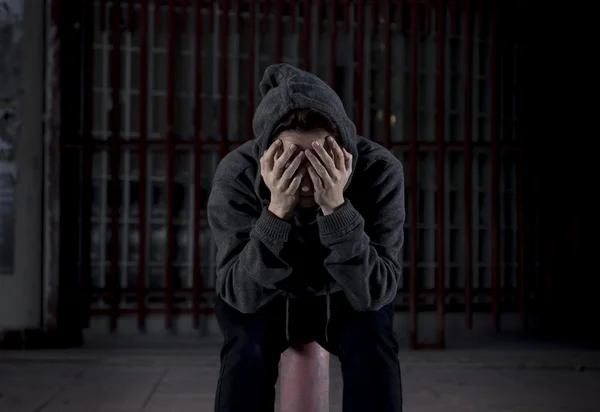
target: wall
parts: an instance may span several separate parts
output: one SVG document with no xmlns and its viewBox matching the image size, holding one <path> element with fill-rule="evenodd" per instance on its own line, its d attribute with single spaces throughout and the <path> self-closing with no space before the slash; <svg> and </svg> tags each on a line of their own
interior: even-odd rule
<svg viewBox="0 0 600 412">
<path fill-rule="evenodd" d="M 0 345 L 10 331 L 37 330 L 41 325 L 41 289 L 42 203 L 43 153 L 42 149 L 43 73 L 43 41 L 44 25 L 39 0 L 0 0 L 0 90 L 0 174 L 4 173 L 0 180 L 12 183 L 12 190 L 7 189 L 8 185 L 0 183 L 0 209 L 2 214 L 0 233 L 3 238 L 1 254 L 4 272 L 0 274 Z"/>
</svg>

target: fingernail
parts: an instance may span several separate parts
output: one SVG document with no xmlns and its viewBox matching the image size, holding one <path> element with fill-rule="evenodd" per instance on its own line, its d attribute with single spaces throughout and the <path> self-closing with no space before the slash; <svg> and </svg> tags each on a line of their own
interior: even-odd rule
<svg viewBox="0 0 600 412">
<path fill-rule="evenodd" d="M 292 151 L 296 149 L 296 148 L 295 144 L 291 144 L 289 147 L 291 151 L 292 149 Z"/>
<path fill-rule="evenodd" d="M 327 139 L 331 142 L 335 141 L 334 140 L 334 138 L 332 136 L 328 136 Z"/>
<path fill-rule="evenodd" d="M 278 146 L 281 145 L 282 141 L 281 143 L 281 140 L 277 139 L 279 140 L 276 140 L 274 144 Z"/>
<path fill-rule="evenodd" d="M 314 141 L 316 142 L 313 142 L 313 145 L 317 147 L 321 145 L 320 144 L 318 141 Z"/>
</svg>

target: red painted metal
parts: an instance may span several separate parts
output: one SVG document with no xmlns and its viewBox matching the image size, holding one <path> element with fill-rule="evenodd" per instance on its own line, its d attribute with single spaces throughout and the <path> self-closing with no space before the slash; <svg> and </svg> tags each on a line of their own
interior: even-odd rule
<svg viewBox="0 0 600 412">
<path fill-rule="evenodd" d="M 417 300 L 418 248 L 418 182 L 417 178 L 418 166 L 418 116 L 419 112 L 418 101 L 418 85 L 419 75 L 418 70 L 419 48 L 418 3 L 413 1 L 410 5 L 411 9 L 410 22 L 410 83 L 409 87 L 410 99 L 410 133 L 409 145 L 410 165 L 409 186 L 410 252 L 410 311 L 409 334 L 410 346 L 415 349 L 418 345 Z"/>
<path fill-rule="evenodd" d="M 173 296 L 174 270 L 173 266 L 174 254 L 173 212 L 174 204 L 174 176 L 175 148 L 174 144 L 175 136 L 174 132 L 175 118 L 175 8 L 175 0 L 169 0 L 167 20 L 168 28 L 168 48 L 167 87 L 167 147 L 166 170 L 166 214 L 165 229 L 166 233 L 165 286 L 165 325 L 166 329 L 173 329 Z"/>
<path fill-rule="evenodd" d="M 304 65 L 304 70 L 310 71 L 310 57 L 311 49 L 310 51 L 311 35 L 311 0 L 304 0 L 303 11 L 303 43 Z"/>
<path fill-rule="evenodd" d="M 335 89 L 336 87 L 337 56 L 337 6 L 338 0 L 330 0 L 330 17 L 328 20 L 330 24 L 331 28 L 330 47 L 330 86 Z"/>
<path fill-rule="evenodd" d="M 438 343 L 441 347 L 445 347 L 445 256 L 445 167 L 445 87 L 445 53 L 446 33 L 445 21 L 446 9 L 445 0 L 436 0 L 436 141 L 437 145 L 436 162 L 437 181 L 436 204 L 436 258 L 437 262 L 436 271 L 437 336 Z"/>
<path fill-rule="evenodd" d="M 146 246 L 147 233 L 146 229 L 147 225 L 147 162 L 148 118 L 147 116 L 148 106 L 148 19 L 149 7 L 148 0 L 142 0 L 141 8 L 140 41 L 140 112 L 139 116 L 140 122 L 139 128 L 140 132 L 138 153 L 139 173 L 138 196 L 139 218 L 139 251 L 137 285 L 137 322 L 139 330 L 144 330 L 146 326 L 145 294 L 146 278 Z"/>
<path fill-rule="evenodd" d="M 471 329 L 473 324 L 472 295 L 472 236 L 473 232 L 472 223 L 473 219 L 472 202 L 472 181 L 473 177 L 472 170 L 472 79 L 472 11 L 471 0 L 465 0 L 465 21 L 464 46 L 465 50 L 464 57 L 465 76 L 464 103 L 464 150 L 463 154 L 464 162 L 464 197 L 465 241 L 465 311 L 467 327 Z"/>
<path fill-rule="evenodd" d="M 384 45 L 385 51 L 384 74 L 384 111 L 383 118 L 384 134 L 383 138 L 385 147 L 391 147 L 391 114 L 392 72 L 391 74 L 392 56 L 391 29 L 392 6 L 391 2 L 387 2 L 387 6 L 386 15 L 384 19 L 384 28 L 385 36 Z"/>
<path fill-rule="evenodd" d="M 284 352 L 282 356 L 281 377 L 281 412 L 325 412 L 329 410 L 329 353 L 315 342 L 308 344 L 294 346 Z"/>
<path fill-rule="evenodd" d="M 283 20 L 282 16 L 283 2 L 281 1 L 276 1 L 276 62 L 282 62 L 283 58 Z"/>
<path fill-rule="evenodd" d="M 490 25 L 491 58 L 490 64 L 491 101 L 490 107 L 491 139 L 491 166 L 492 172 L 491 205 L 491 216 L 492 220 L 491 229 L 491 249 L 492 293 L 492 299 L 493 325 L 496 330 L 500 330 L 500 277 L 499 273 L 500 259 L 499 251 L 500 235 L 500 201 L 499 197 L 500 187 L 499 131 L 499 112 L 498 108 L 499 98 L 499 94 L 498 61 L 497 57 L 499 53 L 496 12 L 493 7 Z"/>
<path fill-rule="evenodd" d="M 111 36 L 112 48 L 110 58 L 110 70 L 112 94 L 112 108 L 110 114 L 110 126 L 111 130 L 110 143 L 110 172 L 111 176 L 110 195 L 110 206 L 111 210 L 110 225 L 111 236 L 110 251 L 110 278 L 109 282 L 111 291 L 110 306 L 110 331 L 114 332 L 117 328 L 117 321 L 119 314 L 119 304 L 120 300 L 119 291 L 120 287 L 119 280 L 119 223 L 121 199 L 120 180 L 120 163 L 121 151 L 119 145 L 121 120 L 120 115 L 121 65 L 121 37 L 120 24 L 121 0 L 114 0 L 111 11 Z"/>
<path fill-rule="evenodd" d="M 193 209 L 192 213 L 193 217 L 193 236 L 192 240 L 193 256 L 193 327 L 197 330 L 200 326 L 200 312 L 201 296 L 203 292 L 202 283 L 202 279 L 200 267 L 201 263 L 200 244 L 201 227 L 200 222 L 201 217 L 202 169 L 202 141 L 201 139 L 202 115 L 202 8 L 201 3 L 194 6 L 195 14 L 195 53 L 196 59 L 195 63 L 194 84 L 194 141 L 193 145 L 194 167 L 194 192 Z"/>
<path fill-rule="evenodd" d="M 355 90 L 356 112 L 355 116 L 357 133 L 364 136 L 363 115 L 363 106 L 364 66 L 365 57 L 364 56 L 365 20 L 365 0 L 357 0 L 357 34 L 355 42 L 356 77 Z"/>
<path fill-rule="evenodd" d="M 228 50 L 229 34 L 229 0 L 222 0 L 221 4 L 220 47 L 220 73 L 219 77 L 220 81 L 220 93 L 221 97 L 220 104 L 220 156 L 223 157 L 228 153 L 228 125 L 229 121 L 228 114 L 228 88 L 229 66 Z"/>
<path fill-rule="evenodd" d="M 254 80 L 255 74 L 255 50 L 256 46 L 255 42 L 256 34 L 256 6 L 254 0 L 249 0 L 250 16 L 250 43 L 248 72 L 249 72 L 248 92 L 247 133 L 246 139 L 248 140 L 254 138 L 253 125 L 253 118 L 255 102 L 255 84 Z"/>
</svg>

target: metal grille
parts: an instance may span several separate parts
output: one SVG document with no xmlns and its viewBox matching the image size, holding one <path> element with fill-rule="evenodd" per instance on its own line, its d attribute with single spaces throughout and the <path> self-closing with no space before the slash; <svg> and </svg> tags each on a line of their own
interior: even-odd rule
<svg viewBox="0 0 600 412">
<path fill-rule="evenodd" d="M 91 199 L 80 219 L 82 244 L 90 243 L 89 255 L 82 246 L 79 265 L 82 277 L 92 277 L 92 317 L 107 316 L 111 330 L 117 329 L 117 319 L 136 315 L 137 327 L 144 330 L 149 313 L 163 313 L 166 329 L 174 328 L 173 319 L 191 315 L 193 327 L 199 327 L 201 314 L 210 314 L 215 272 L 214 261 L 215 250 L 205 218 L 205 207 L 213 173 L 222 155 L 252 136 L 251 123 L 253 110 L 260 98 L 257 86 L 265 66 L 281 60 L 310 70 L 329 82 L 342 98 L 360 133 L 390 148 L 404 163 L 407 187 L 406 244 L 402 254 L 405 270 L 397 303 L 398 310 L 409 310 L 411 346 L 418 347 L 417 314 L 421 311 L 438 311 L 437 346 L 444 343 L 444 312 L 464 311 L 468 328 L 472 326 L 473 310 L 492 310 L 495 327 L 499 328 L 500 311 L 519 309 L 525 323 L 522 202 L 519 193 L 523 155 L 517 106 L 517 43 L 502 36 L 495 2 L 426 0 L 386 1 L 127 1 L 93 1 L 93 57 L 85 67 L 89 79 L 83 105 L 91 120 L 78 140 L 69 141 L 65 148 L 82 154 L 80 185 L 91 184 Z"/>
</svg>

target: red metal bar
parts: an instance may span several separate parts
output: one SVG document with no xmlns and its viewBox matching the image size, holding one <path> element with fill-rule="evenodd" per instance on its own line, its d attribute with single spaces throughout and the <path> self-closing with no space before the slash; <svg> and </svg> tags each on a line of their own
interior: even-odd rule
<svg viewBox="0 0 600 412">
<path fill-rule="evenodd" d="M 161 8 L 163 0 L 155 0 L 154 3 L 154 28 L 157 32 L 158 31 L 160 30 L 161 20 Z"/>
<path fill-rule="evenodd" d="M 387 11 L 384 22 L 385 44 L 384 42 L 385 54 L 384 79 L 384 113 L 383 117 L 384 135 L 384 143 L 385 147 L 390 148 L 391 146 L 391 95 L 392 91 L 391 70 L 392 53 L 391 28 L 392 4 L 388 0 L 387 5 Z"/>
<path fill-rule="evenodd" d="M 492 10 L 490 25 L 490 40 L 491 44 L 490 61 L 490 75 L 491 93 L 490 112 L 491 134 L 490 138 L 491 142 L 491 162 L 492 174 L 491 213 L 492 217 L 491 226 L 491 246 L 492 294 L 493 320 L 494 328 L 498 331 L 500 328 L 500 276 L 499 271 L 500 259 L 499 252 L 500 234 L 500 202 L 499 195 L 500 189 L 499 132 L 499 112 L 498 108 L 499 98 L 499 94 L 498 61 L 497 56 L 499 52 L 498 45 L 497 20 L 496 10 Z"/>
<path fill-rule="evenodd" d="M 357 0 L 357 35 L 355 43 L 356 56 L 355 58 L 357 66 L 356 73 L 355 93 L 356 99 L 356 126 L 358 134 L 363 135 L 363 109 L 364 99 L 363 95 L 364 77 L 364 48 L 365 26 L 365 0 Z"/>
<path fill-rule="evenodd" d="M 445 347 L 445 256 L 445 175 L 444 171 L 445 167 L 445 77 L 445 44 L 446 40 L 445 13 L 445 0 L 436 0 L 436 17 L 436 138 L 437 148 L 436 159 L 437 165 L 436 220 L 437 224 L 436 243 L 436 256 L 437 260 L 436 273 L 437 325 L 438 343 L 441 347 Z"/>
<path fill-rule="evenodd" d="M 267 34 L 269 31 L 269 22 L 270 4 L 269 0 L 263 0 L 263 34 Z"/>
<path fill-rule="evenodd" d="M 90 298 L 88 294 L 91 290 L 91 249 L 92 219 L 93 185 L 92 180 L 93 158 L 93 149 L 88 146 L 82 151 L 83 156 L 82 163 L 83 168 L 82 173 L 82 225 L 81 230 L 82 236 L 81 243 L 81 272 L 84 279 L 85 293 L 86 298 Z M 93 89 L 94 69 L 94 55 L 93 50 L 94 24 L 93 5 L 88 5 L 85 9 L 82 24 L 79 29 L 83 31 L 83 36 L 85 48 L 83 55 L 84 72 L 83 76 L 85 84 L 83 92 L 83 98 L 82 139 L 90 139 L 93 125 L 94 103 Z M 89 316 L 89 307 L 85 309 Z"/>
<path fill-rule="evenodd" d="M 281 412 L 324 412 L 329 411 L 329 353 L 315 342 L 308 344 L 295 346 L 285 351 L 282 357 L 281 380 Z"/>
<path fill-rule="evenodd" d="M 330 85 L 334 90 L 336 87 L 337 56 L 337 18 L 336 14 L 337 10 L 337 4 L 338 0 L 330 0 L 331 11 L 331 15 L 329 21 L 331 26 L 330 49 Z"/>
<path fill-rule="evenodd" d="M 276 62 L 282 62 L 283 58 L 283 18 L 282 14 L 283 2 L 278 0 L 276 3 Z"/>
<path fill-rule="evenodd" d="M 195 7 L 195 78 L 194 84 L 195 88 L 194 99 L 194 179 L 193 234 L 192 242 L 193 254 L 193 325 L 196 330 L 200 327 L 200 313 L 201 295 L 203 291 L 202 284 L 200 244 L 201 227 L 200 222 L 201 217 L 202 169 L 202 142 L 201 138 L 202 116 L 202 33 L 202 9 L 201 4 L 196 4 Z"/>
<path fill-rule="evenodd" d="M 254 0 L 249 0 L 250 16 L 250 39 L 249 62 L 248 68 L 250 81 L 248 83 L 248 108 L 247 131 L 247 140 L 254 138 L 253 125 L 253 118 L 255 102 L 255 84 L 254 80 L 255 72 L 255 57 L 256 19 L 256 6 Z"/>
<path fill-rule="evenodd" d="M 465 46 L 464 62 L 465 68 L 464 120 L 465 133 L 464 138 L 464 185 L 465 237 L 465 307 L 467 327 L 471 330 L 473 323 L 472 298 L 472 222 L 473 220 L 472 211 L 472 102 L 472 13 L 471 0 L 465 0 L 465 32 L 464 36 Z"/>
<path fill-rule="evenodd" d="M 175 0 L 169 0 L 168 7 L 168 42 L 167 95 L 167 138 L 168 142 L 167 146 L 166 187 L 166 249 L 165 270 L 165 329 L 173 329 L 173 295 L 174 273 L 173 263 L 174 257 L 173 209 L 174 187 L 174 170 L 175 150 L 174 141 L 175 137 L 174 133 L 175 115 L 175 55 Z"/>
<path fill-rule="evenodd" d="M 121 124 L 120 113 L 121 67 L 121 39 L 120 22 L 121 0 L 115 0 L 111 10 L 111 37 L 112 47 L 110 59 L 112 98 L 112 108 L 110 114 L 111 131 L 110 170 L 111 174 L 110 197 L 111 216 L 110 225 L 111 234 L 110 251 L 110 288 L 111 292 L 110 305 L 110 331 L 114 332 L 117 328 L 117 321 L 119 314 L 119 304 L 120 300 L 119 291 L 120 287 L 119 280 L 119 221 L 121 200 L 120 181 L 120 162 L 121 152 L 118 142 L 120 138 L 120 128 Z"/>
<path fill-rule="evenodd" d="M 409 184 L 410 240 L 410 285 L 411 289 L 410 306 L 410 346 L 415 349 L 418 345 L 417 301 L 418 247 L 418 182 L 417 178 L 418 166 L 418 149 L 417 145 L 418 137 L 418 117 L 419 113 L 418 98 L 418 86 L 419 76 L 418 69 L 419 49 L 418 6 L 417 1 L 410 4 L 411 9 L 410 28 L 410 110 L 410 180 Z"/>
<path fill-rule="evenodd" d="M 137 286 L 137 320 L 139 329 L 144 330 L 146 326 L 146 308 L 145 304 L 146 294 L 146 243 L 147 233 L 146 229 L 147 221 L 147 144 L 148 132 L 147 128 L 148 120 L 147 114 L 148 108 L 148 15 L 148 0 L 142 0 L 140 35 L 140 115 L 140 134 L 138 155 L 139 171 L 138 197 L 139 217 L 139 252 Z"/>
<path fill-rule="evenodd" d="M 311 31 L 311 14 L 310 16 L 311 8 L 311 0 L 304 0 L 303 11 L 303 24 L 304 28 L 303 35 L 303 43 L 304 65 L 304 69 L 310 72 L 310 53 Z"/>
<path fill-rule="evenodd" d="M 181 32 L 185 32 L 186 30 L 187 18 L 187 14 L 188 0 L 180 0 L 181 2 L 180 6 L 181 16 L 180 14 L 181 22 Z"/>
<path fill-rule="evenodd" d="M 229 30 L 229 0 L 222 0 L 221 5 L 221 9 L 220 56 L 220 92 L 221 96 L 220 107 L 220 154 L 222 158 L 228 153 L 228 147 L 227 143 L 228 139 L 228 81 L 229 69 L 228 52 Z"/>
</svg>

